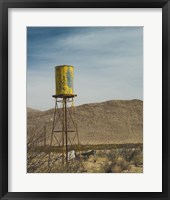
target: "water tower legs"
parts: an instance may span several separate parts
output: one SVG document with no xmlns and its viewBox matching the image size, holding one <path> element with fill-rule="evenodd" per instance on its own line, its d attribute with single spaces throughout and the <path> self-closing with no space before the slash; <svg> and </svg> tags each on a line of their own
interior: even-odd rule
<svg viewBox="0 0 170 200">
<path fill-rule="evenodd" d="M 73 102 L 74 98 L 77 95 L 73 95 L 65 96 L 61 95 L 57 96 L 58 95 L 53 95 L 53 96 L 55 99 L 55 106 L 54 110 L 53 123 L 51 137 L 50 146 L 52 150 L 52 148 L 54 144 L 53 139 L 57 140 L 57 147 L 59 148 L 59 152 L 61 149 L 62 157 L 62 164 L 66 163 L 66 165 L 69 161 L 69 148 L 74 149 L 73 144 L 74 141 L 71 142 L 69 135 L 70 132 L 75 132 L 75 135 L 74 140 L 76 136 L 78 142 L 77 143 L 79 149 L 79 140 L 78 136 L 77 125 L 75 120 L 75 116 L 72 116 L 73 113 L 69 111 L 71 110 L 68 109 L 71 109 L 73 105 L 69 107 L 68 103 Z M 74 129 L 75 130 L 69 130 L 68 123 L 68 121 L 72 121 Z M 60 133 L 61 135 L 61 140 L 59 140 L 57 139 Z M 62 106 L 60 109 L 58 105 L 59 103 L 61 104 L 62 102 Z M 59 120 L 62 125 L 62 129 L 61 126 L 59 129 Z M 56 137 L 55 134 L 58 133 L 58 134 Z"/>
<path fill-rule="evenodd" d="M 65 125 L 65 139 L 66 143 L 65 141 L 66 147 L 66 164 L 68 161 L 68 138 L 67 125 L 67 98 L 65 98 L 67 97 L 63 98 L 64 105 L 65 111 L 64 109 L 65 115 L 65 119 L 64 117 Z"/>
</svg>

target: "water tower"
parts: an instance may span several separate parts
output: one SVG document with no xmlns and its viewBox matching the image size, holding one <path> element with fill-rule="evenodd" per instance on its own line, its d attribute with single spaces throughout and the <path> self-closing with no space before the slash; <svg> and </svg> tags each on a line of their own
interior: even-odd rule
<svg viewBox="0 0 170 200">
<path fill-rule="evenodd" d="M 53 120 L 52 132 L 51 135 L 50 146 L 58 146 L 62 152 L 62 162 L 64 165 L 64 160 L 67 164 L 69 159 L 68 157 L 69 151 L 70 150 L 75 150 L 75 146 L 76 144 L 79 148 L 79 139 L 77 125 L 75 118 L 74 99 L 77 96 L 73 91 L 74 67 L 70 65 L 61 65 L 55 67 L 55 89 L 56 87 L 55 95 L 51 96 L 55 98 L 55 106 Z M 53 144 L 55 140 L 56 144 Z"/>
</svg>

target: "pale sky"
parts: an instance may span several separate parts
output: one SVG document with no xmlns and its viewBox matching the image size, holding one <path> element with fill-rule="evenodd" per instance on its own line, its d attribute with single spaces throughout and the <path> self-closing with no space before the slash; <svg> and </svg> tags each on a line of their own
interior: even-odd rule
<svg viewBox="0 0 170 200">
<path fill-rule="evenodd" d="M 73 65 L 74 67 L 74 93 L 78 95 L 75 99 L 75 105 L 79 105 L 87 103 L 93 103 L 117 99 L 122 100 L 139 99 L 143 100 L 143 27 L 28 27 L 27 30 L 27 106 L 33 108 L 43 110 L 47 110 L 54 107 L 54 100 L 52 96 L 55 92 L 55 66 L 64 64 Z"/>
</svg>

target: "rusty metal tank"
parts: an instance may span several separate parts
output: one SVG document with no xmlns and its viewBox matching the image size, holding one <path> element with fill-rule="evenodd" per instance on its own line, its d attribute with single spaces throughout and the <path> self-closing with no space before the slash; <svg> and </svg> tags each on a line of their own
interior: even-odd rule
<svg viewBox="0 0 170 200">
<path fill-rule="evenodd" d="M 73 95 L 73 86 L 74 70 L 74 66 L 68 65 L 59 65 L 61 66 L 56 66 L 55 69 L 55 73 L 56 89 L 56 95 L 61 95 L 65 96 L 66 94 L 66 96 Z"/>
</svg>

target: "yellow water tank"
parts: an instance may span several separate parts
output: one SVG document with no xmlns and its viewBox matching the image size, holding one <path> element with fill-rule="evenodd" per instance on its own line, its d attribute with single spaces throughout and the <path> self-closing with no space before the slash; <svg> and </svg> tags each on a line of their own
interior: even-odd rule
<svg viewBox="0 0 170 200">
<path fill-rule="evenodd" d="M 55 72 L 56 88 L 56 95 L 73 95 L 73 83 L 74 71 L 74 67 L 70 65 L 59 65 L 61 66 L 56 66 L 55 68 Z"/>
</svg>

